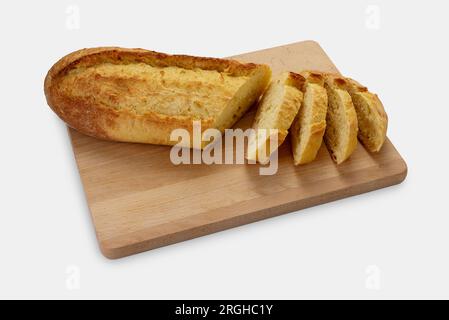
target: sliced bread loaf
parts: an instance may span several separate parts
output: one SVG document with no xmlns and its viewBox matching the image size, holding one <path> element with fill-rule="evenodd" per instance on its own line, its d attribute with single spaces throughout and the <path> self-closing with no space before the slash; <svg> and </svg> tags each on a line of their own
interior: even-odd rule
<svg viewBox="0 0 449 320">
<path fill-rule="evenodd" d="M 270 147 L 270 138 L 273 134 L 273 129 L 277 131 L 277 143 L 279 147 L 286 138 L 289 129 L 300 108 L 302 102 L 303 96 L 302 90 L 305 80 L 301 75 L 291 72 L 285 72 L 272 81 L 259 103 L 257 112 L 253 124 L 256 134 L 251 136 L 248 148 L 247 159 L 257 161 L 261 163 L 267 163 L 271 154 L 276 150 Z"/>
<path fill-rule="evenodd" d="M 356 112 L 350 94 L 344 89 L 347 83 L 346 79 L 337 75 L 329 74 L 325 74 L 325 86 L 328 96 L 328 107 L 326 119 L 326 129 L 324 139 L 332 158 L 339 164 L 345 161 L 353 152 L 357 145 L 357 140 L 358 124 Z"/>
<path fill-rule="evenodd" d="M 321 145 L 326 126 L 326 117 L 328 101 L 326 89 L 324 87 L 324 78 L 320 73 L 307 71 L 301 72 L 306 80 L 304 87 L 304 98 L 300 109 L 290 129 L 292 149 L 295 165 L 304 164 L 308 163 L 314 160 Z"/>
<path fill-rule="evenodd" d="M 233 125 L 258 99 L 268 84 L 271 77 L 271 70 L 268 66 L 249 63 L 245 64 L 232 60 L 166 54 L 140 49 L 129 49 L 112 47 L 84 49 L 70 54 L 63 58 L 50 69 L 45 80 L 45 93 L 49 106 L 71 127 L 85 134 L 99 138 L 119 141 L 171 145 L 179 143 L 171 139 L 172 131 L 179 128 L 188 130 L 193 136 L 193 121 L 200 121 L 202 129 L 215 128 L 222 132 Z"/>
</svg>

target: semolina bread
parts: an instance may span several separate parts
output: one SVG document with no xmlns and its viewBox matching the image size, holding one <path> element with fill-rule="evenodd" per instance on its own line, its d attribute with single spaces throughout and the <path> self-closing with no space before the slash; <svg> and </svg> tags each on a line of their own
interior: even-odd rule
<svg viewBox="0 0 449 320">
<path fill-rule="evenodd" d="M 304 87 L 304 98 L 300 109 L 294 121 L 290 130 L 292 151 L 295 165 L 304 164 L 308 163 L 314 160 L 321 145 L 326 126 L 326 116 L 328 104 L 327 93 L 324 87 L 324 77 L 320 73 L 308 71 L 299 73 L 306 79 Z"/>
<path fill-rule="evenodd" d="M 166 54 L 140 49 L 129 49 L 113 47 L 104 47 L 79 50 L 64 57 L 51 68 L 45 79 L 45 94 L 49 105 L 57 115 L 71 127 L 85 134 L 98 138 L 119 141 L 171 145 L 178 143 L 170 140 L 170 134 L 175 129 L 181 128 L 193 132 L 193 120 L 200 121 L 202 129 L 215 128 L 221 131 L 232 126 L 257 100 L 270 81 L 271 70 L 268 66 L 249 63 L 245 64 L 232 60 Z"/>
<path fill-rule="evenodd" d="M 357 115 L 359 129 L 358 134 L 358 138 L 367 149 L 369 152 L 378 152 L 385 141 L 388 123 L 388 117 L 380 100 L 377 95 L 372 93 L 365 87 L 360 84 L 356 81 L 350 78 L 346 78 L 345 88 L 351 96 Z"/>
<path fill-rule="evenodd" d="M 346 80 L 338 75 L 325 74 L 325 86 L 328 97 L 328 107 L 326 119 L 326 129 L 324 137 L 325 142 L 330 153 L 335 162 L 339 164 L 348 159 L 355 149 L 357 145 L 357 140 L 358 124 L 356 112 L 350 95 L 345 89 Z"/>
<path fill-rule="evenodd" d="M 289 129 L 301 106 L 303 96 L 302 89 L 306 80 L 301 75 L 291 72 L 284 72 L 271 82 L 259 103 L 256 115 L 253 124 L 253 129 L 255 129 L 255 134 L 250 137 L 247 159 L 264 163 L 268 162 L 270 155 L 276 150 L 270 148 L 270 137 L 277 134 L 277 145 L 280 146 L 286 138 Z"/>
</svg>

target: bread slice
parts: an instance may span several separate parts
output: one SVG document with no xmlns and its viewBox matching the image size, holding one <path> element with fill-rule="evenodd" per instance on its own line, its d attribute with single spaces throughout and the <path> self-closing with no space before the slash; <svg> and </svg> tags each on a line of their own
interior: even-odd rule
<svg viewBox="0 0 449 320">
<path fill-rule="evenodd" d="M 363 86 L 356 81 L 350 78 L 346 78 L 344 85 L 346 89 L 350 94 L 356 111 L 359 129 L 358 134 L 358 138 L 367 149 L 369 152 L 378 152 L 385 141 L 388 123 L 388 117 L 380 100 L 376 94 L 369 92 L 367 88 Z"/>
<path fill-rule="evenodd" d="M 324 77 L 318 72 L 305 71 L 300 74 L 305 77 L 306 81 L 304 87 L 304 98 L 300 109 L 294 121 L 290 130 L 292 150 L 295 165 L 304 164 L 308 163 L 314 160 L 321 145 L 326 126 L 326 117 L 328 101 L 326 89 L 324 87 Z"/>
<path fill-rule="evenodd" d="M 302 90 L 305 80 L 301 75 L 291 72 L 284 72 L 272 81 L 259 103 L 257 112 L 254 120 L 253 127 L 257 133 L 250 137 L 247 159 L 257 161 L 264 163 L 268 162 L 270 155 L 276 150 L 270 148 L 270 136 L 273 129 L 277 130 L 277 137 L 278 147 L 282 144 L 286 137 L 289 129 L 300 108 L 302 102 L 303 96 Z"/>
<path fill-rule="evenodd" d="M 186 129 L 192 132 L 194 120 L 201 121 L 202 131 L 214 127 L 221 131 L 232 126 L 260 96 L 269 82 L 272 73 L 268 65 L 246 64 L 231 60 L 177 55 L 169 55 L 141 49 L 128 49 L 113 47 L 103 47 L 80 50 L 65 56 L 50 69 L 45 80 L 45 94 L 49 105 L 57 115 L 71 127 L 85 134 L 99 138 L 120 141 L 172 145 L 178 142 L 169 140 L 172 130 L 179 128 Z"/>
<path fill-rule="evenodd" d="M 337 75 L 325 74 L 325 86 L 328 96 L 328 109 L 326 119 L 326 129 L 324 139 L 332 158 L 339 164 L 348 159 L 355 149 L 357 145 L 357 140 L 358 124 L 356 112 L 350 95 L 345 89 L 346 79 Z"/>
</svg>

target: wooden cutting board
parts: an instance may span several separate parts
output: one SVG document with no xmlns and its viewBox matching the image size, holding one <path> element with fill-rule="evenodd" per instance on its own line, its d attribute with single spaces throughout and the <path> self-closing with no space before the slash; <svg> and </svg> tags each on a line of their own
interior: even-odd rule
<svg viewBox="0 0 449 320">
<path fill-rule="evenodd" d="M 400 183 L 405 179 L 407 171 L 406 164 L 388 139 L 379 154 L 370 154 L 360 145 L 348 161 L 338 166 L 331 159 L 325 147 L 322 147 L 316 160 L 310 164 L 298 167 L 293 165 L 288 138 L 279 151 L 279 167 L 276 175 L 266 176 L 259 175 L 259 165 L 172 165 L 169 157 L 170 147 L 138 144 L 108 142 L 89 137 L 69 129 L 75 155 L 100 247 L 104 255 L 109 258 L 118 258 L 208 234 L 266 218 Z M 308 41 L 240 55 L 232 58 L 247 62 L 267 63 L 271 66 L 274 74 L 286 70 L 297 72 L 306 69 L 337 72 L 335 66 L 317 43 Z M 247 114 L 235 127 L 244 127 L 250 126 L 254 111 Z"/>
</svg>

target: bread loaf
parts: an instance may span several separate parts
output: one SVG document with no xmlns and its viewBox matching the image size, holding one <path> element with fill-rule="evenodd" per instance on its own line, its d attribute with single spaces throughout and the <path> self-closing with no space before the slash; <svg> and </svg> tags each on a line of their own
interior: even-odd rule
<svg viewBox="0 0 449 320">
<path fill-rule="evenodd" d="M 181 55 L 169 55 L 141 49 L 128 49 L 113 47 L 80 50 L 65 56 L 50 69 L 45 80 L 45 94 L 49 105 L 57 115 L 71 127 L 85 134 L 99 138 L 120 141 L 172 145 L 178 142 L 170 140 L 170 134 L 174 129 L 181 128 L 192 131 L 192 122 L 196 120 L 201 121 L 203 131 L 209 128 L 216 128 L 222 131 L 232 126 L 260 96 L 268 83 L 271 75 L 271 70 L 267 65 L 245 64 L 231 60 L 197 57 Z"/>
</svg>

